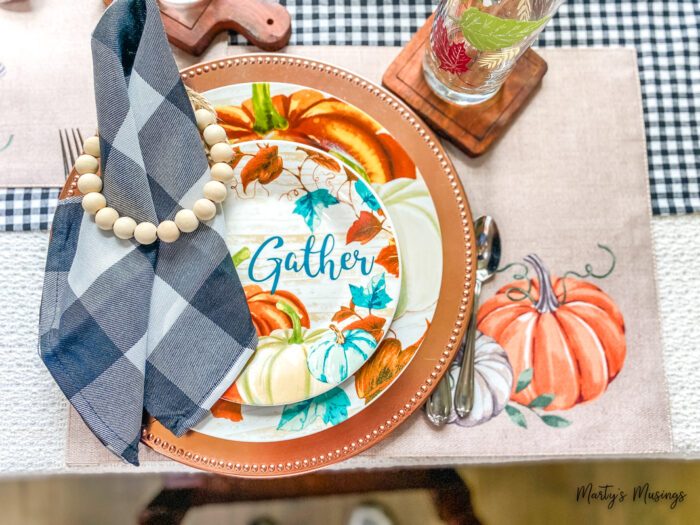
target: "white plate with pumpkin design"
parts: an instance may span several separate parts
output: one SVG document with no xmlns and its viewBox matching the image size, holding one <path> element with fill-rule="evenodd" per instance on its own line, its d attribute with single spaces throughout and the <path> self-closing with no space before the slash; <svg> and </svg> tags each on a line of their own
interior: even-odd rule
<svg viewBox="0 0 700 525">
<path fill-rule="evenodd" d="M 259 140 L 236 144 L 231 164 L 234 169 L 230 195 L 224 205 L 227 227 L 226 241 L 245 290 L 253 322 L 260 337 L 256 351 L 226 398 L 252 405 L 279 405 L 299 402 L 324 393 L 346 380 L 370 358 L 391 323 L 398 305 L 401 286 L 400 259 L 393 225 L 379 198 L 364 177 L 339 158 L 308 145 L 289 141 Z"/>
</svg>

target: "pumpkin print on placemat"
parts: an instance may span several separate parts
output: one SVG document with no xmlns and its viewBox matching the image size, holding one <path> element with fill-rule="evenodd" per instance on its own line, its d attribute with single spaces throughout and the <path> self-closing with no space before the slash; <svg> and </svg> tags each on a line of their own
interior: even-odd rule
<svg viewBox="0 0 700 525">
<path fill-rule="evenodd" d="M 601 279 L 611 274 L 615 265 L 615 256 L 608 247 L 598 246 L 610 254 L 612 261 L 610 269 L 602 274 L 595 274 L 590 265 L 586 265 L 586 274 L 568 271 L 561 277 L 551 277 L 542 260 L 534 253 L 524 259 L 535 271 L 537 277 L 527 280 L 528 267 L 519 263 L 510 264 L 498 272 L 504 271 L 519 264 L 526 270 L 515 278 L 520 279 L 502 287 L 478 309 L 477 328 L 497 341 L 507 354 L 517 380 L 512 388 L 511 403 L 505 408 L 512 421 L 521 426 L 527 426 L 521 408 L 534 412 L 546 425 L 560 428 L 571 424 L 568 420 L 556 415 L 541 413 L 556 410 L 568 410 L 577 404 L 595 400 L 603 394 L 622 368 L 626 352 L 625 329 L 623 317 L 615 302 L 598 287 L 581 279 L 589 277 Z"/>
</svg>

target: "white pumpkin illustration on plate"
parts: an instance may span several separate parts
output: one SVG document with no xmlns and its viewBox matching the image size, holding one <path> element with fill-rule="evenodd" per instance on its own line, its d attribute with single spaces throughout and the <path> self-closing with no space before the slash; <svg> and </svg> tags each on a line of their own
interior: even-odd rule
<svg viewBox="0 0 700 525">
<path fill-rule="evenodd" d="M 425 309 L 435 302 L 442 278 L 442 246 L 440 229 L 434 205 L 424 181 L 416 179 L 399 178 L 380 185 L 373 186 L 393 220 L 402 257 L 401 290 L 395 318 L 399 317 L 406 311 L 417 311 Z M 406 293 L 409 285 L 411 287 L 410 294 Z"/>
</svg>

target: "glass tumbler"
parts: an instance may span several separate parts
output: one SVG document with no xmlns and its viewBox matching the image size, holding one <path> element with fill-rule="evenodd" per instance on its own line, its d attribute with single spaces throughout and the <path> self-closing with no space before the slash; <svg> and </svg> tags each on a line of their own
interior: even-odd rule
<svg viewBox="0 0 700 525">
<path fill-rule="evenodd" d="M 423 60 L 423 73 L 428 84 L 437 95 L 450 102 L 460 105 L 477 104 L 487 100 L 497 93 L 519 57 L 528 49 L 564 0 L 441 0 L 438 6 Z"/>
</svg>

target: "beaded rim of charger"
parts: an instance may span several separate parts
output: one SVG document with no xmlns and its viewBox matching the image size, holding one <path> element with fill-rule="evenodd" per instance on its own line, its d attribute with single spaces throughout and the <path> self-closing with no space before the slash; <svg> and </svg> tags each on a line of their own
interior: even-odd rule
<svg viewBox="0 0 700 525">
<path fill-rule="evenodd" d="M 76 159 L 75 168 L 80 175 L 77 182 L 78 190 L 83 193 L 82 206 L 87 213 L 95 216 L 95 222 L 101 230 L 113 230 L 115 236 L 124 240 L 133 238 L 139 243 L 145 245 L 151 244 L 158 239 L 169 243 L 177 240 L 181 233 L 190 233 L 197 229 L 200 222 L 212 219 L 217 213 L 216 204 L 224 201 L 229 193 L 226 185 L 233 180 L 234 173 L 230 163 L 234 155 L 233 147 L 228 142 L 225 129 L 216 123 L 217 115 L 209 103 L 198 94 L 190 92 L 190 97 L 195 107 L 195 119 L 204 141 L 209 147 L 209 155 L 213 163 L 210 170 L 212 180 L 206 183 L 203 188 L 203 198 L 196 201 L 191 209 L 183 209 L 177 212 L 173 220 L 165 220 L 156 225 L 150 222 L 137 223 L 132 217 L 120 216 L 115 208 L 108 207 L 105 197 L 101 192 L 103 186 L 102 179 L 97 173 L 99 167 L 100 145 L 98 136 L 89 137 L 83 144 L 84 153 Z"/>
</svg>

